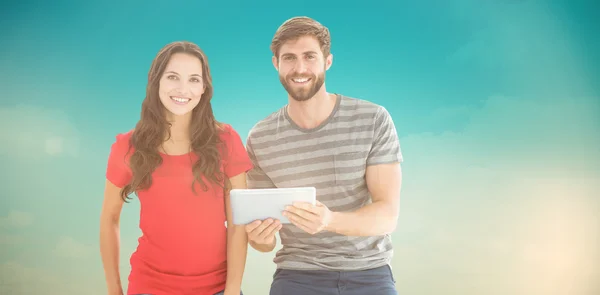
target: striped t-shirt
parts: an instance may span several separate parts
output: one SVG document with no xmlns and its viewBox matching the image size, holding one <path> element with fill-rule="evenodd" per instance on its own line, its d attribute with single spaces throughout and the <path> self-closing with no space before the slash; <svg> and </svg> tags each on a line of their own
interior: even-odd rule
<svg viewBox="0 0 600 295">
<path fill-rule="evenodd" d="M 317 199 L 332 211 L 353 211 L 371 202 L 371 197 L 366 185 L 365 174 L 368 165 L 396 162 L 402 162 L 402 158 L 398 136 L 392 119 L 384 107 L 364 100 L 337 95 L 337 102 L 331 115 L 318 127 L 310 129 L 299 128 L 289 117 L 285 106 L 259 122 L 251 129 L 247 141 L 247 151 L 255 167 L 247 175 L 249 188 L 278 188 L 311 186 L 316 188 Z M 283 247 L 277 252 L 274 260 L 278 268 L 317 270 L 363 270 L 377 267 L 390 263 L 393 251 L 390 235 L 367 237 L 352 237 L 325 231 L 312 235 L 291 224 L 285 224 L 279 233 Z"/>
</svg>

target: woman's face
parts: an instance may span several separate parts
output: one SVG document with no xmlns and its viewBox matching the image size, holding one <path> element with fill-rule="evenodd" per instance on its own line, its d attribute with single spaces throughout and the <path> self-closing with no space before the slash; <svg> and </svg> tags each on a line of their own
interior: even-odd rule
<svg viewBox="0 0 600 295">
<path fill-rule="evenodd" d="M 160 100 L 167 111 L 167 117 L 170 118 L 187 115 L 197 106 L 205 89 L 202 76 L 203 72 L 202 63 L 200 59 L 193 55 L 184 53 L 177 53 L 172 55 L 159 82 L 159 94 Z"/>
</svg>

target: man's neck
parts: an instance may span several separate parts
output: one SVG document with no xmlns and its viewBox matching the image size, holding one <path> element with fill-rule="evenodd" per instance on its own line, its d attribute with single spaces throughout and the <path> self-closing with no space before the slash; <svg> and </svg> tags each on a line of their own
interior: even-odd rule
<svg viewBox="0 0 600 295">
<path fill-rule="evenodd" d="M 324 91 L 319 91 L 317 94 L 308 100 L 304 101 L 297 101 L 290 97 L 288 100 L 289 102 L 287 110 L 288 115 L 295 124 L 302 128 L 309 129 L 315 128 L 322 124 L 331 114 L 335 107 L 337 99 L 335 94 L 331 94 Z"/>
</svg>

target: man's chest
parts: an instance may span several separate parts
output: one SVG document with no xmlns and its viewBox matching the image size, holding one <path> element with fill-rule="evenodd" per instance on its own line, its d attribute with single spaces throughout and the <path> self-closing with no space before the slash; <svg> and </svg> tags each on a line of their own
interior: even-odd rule
<svg viewBox="0 0 600 295">
<path fill-rule="evenodd" d="M 271 145 L 264 147 L 256 153 L 259 166 L 277 187 L 292 187 L 311 186 L 320 189 L 326 189 L 352 187 L 361 183 L 365 173 L 367 158 L 372 145 L 372 137 L 367 134 L 358 134 L 350 132 L 344 132 L 330 133 L 324 132 L 308 136 L 304 134 L 292 134 L 287 137 L 280 138 Z"/>
</svg>

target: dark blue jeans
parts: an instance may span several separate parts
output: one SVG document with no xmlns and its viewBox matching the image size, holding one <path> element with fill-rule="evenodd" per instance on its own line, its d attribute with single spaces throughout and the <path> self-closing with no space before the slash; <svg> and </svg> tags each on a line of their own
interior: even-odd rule
<svg viewBox="0 0 600 295">
<path fill-rule="evenodd" d="M 390 267 L 386 265 L 377 268 L 359 271 L 307 271 L 279 269 L 275 272 L 273 281 L 271 285 L 270 295 L 398 295 L 395 285 L 395 281 Z"/>
</svg>

